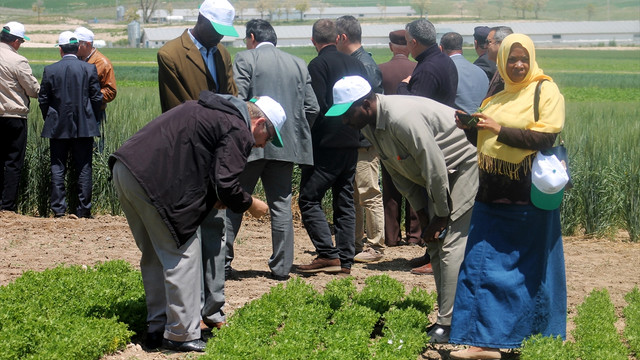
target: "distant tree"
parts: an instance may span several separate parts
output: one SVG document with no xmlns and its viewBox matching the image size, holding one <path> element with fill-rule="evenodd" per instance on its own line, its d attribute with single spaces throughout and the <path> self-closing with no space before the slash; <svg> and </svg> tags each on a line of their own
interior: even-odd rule
<svg viewBox="0 0 640 360">
<path fill-rule="evenodd" d="M 298 0 L 296 4 L 295 5 L 295 10 L 299 11 L 300 15 L 300 21 L 303 21 L 304 17 L 304 13 L 309 10 L 310 7 L 309 0 Z"/>
<path fill-rule="evenodd" d="M 494 1 L 495 4 L 498 8 L 498 18 L 501 18 L 501 11 L 505 5 L 505 1 L 507 0 L 498 0 Z"/>
<path fill-rule="evenodd" d="M 431 4 L 431 0 L 411 0 L 411 8 L 417 12 L 422 19 L 423 16 L 424 18 L 427 13 L 427 9 Z"/>
<path fill-rule="evenodd" d="M 320 0 L 317 6 L 319 13 L 319 14 L 322 19 L 322 15 L 325 10 L 327 6 L 327 4 Z"/>
<path fill-rule="evenodd" d="M 482 14 L 488 5 L 488 0 L 475 0 L 474 2 L 474 6 L 476 10 L 478 17 L 478 18 L 482 19 Z"/>
<path fill-rule="evenodd" d="M 249 8 L 249 5 L 247 1 L 239 1 L 234 4 L 234 6 L 235 10 L 238 15 L 239 19 L 243 19 L 243 14 L 246 9 Z"/>
<path fill-rule="evenodd" d="M 591 3 L 586 6 L 588 21 L 591 21 L 593 16 L 595 13 L 595 8 L 594 4 Z"/>
<path fill-rule="evenodd" d="M 294 9 L 295 5 L 293 1 L 294 0 L 284 0 L 286 1 L 282 2 L 282 10 L 284 11 L 286 18 L 286 22 L 289 22 L 289 15 L 292 9 Z"/>
<path fill-rule="evenodd" d="M 255 3 L 256 9 L 260 14 L 260 18 L 263 19 L 264 19 L 264 13 L 269 11 L 269 0 L 259 0 Z"/>
<path fill-rule="evenodd" d="M 32 11 L 34 11 L 37 15 L 38 19 L 38 23 L 40 23 L 40 18 L 41 14 L 44 10 L 44 4 L 43 0 L 38 0 L 38 1 L 32 4 Z"/>
<path fill-rule="evenodd" d="M 461 19 L 463 16 L 464 8 L 466 4 L 465 1 L 460 1 L 456 3 L 455 6 L 455 7 L 459 10 L 460 14 Z"/>
<path fill-rule="evenodd" d="M 548 1 L 549 0 L 532 0 L 533 9 L 535 16 L 536 19 L 538 19 L 538 15 L 540 11 L 542 11 L 545 7 Z"/>
<path fill-rule="evenodd" d="M 157 4 L 157 0 L 140 0 L 140 7 L 142 11 L 142 17 L 143 23 L 148 23 L 151 17 L 152 16 Z"/>
<path fill-rule="evenodd" d="M 387 8 L 386 4 L 378 4 L 378 8 L 380 9 L 381 14 L 381 18 L 385 18 L 387 10 Z"/>
<path fill-rule="evenodd" d="M 172 4 L 170 3 L 168 3 L 166 7 L 166 12 L 167 10 L 168 15 L 173 15 L 174 10 Z"/>
<path fill-rule="evenodd" d="M 135 7 L 131 7 L 126 10 L 124 18 L 127 22 L 128 23 L 134 21 L 139 21 L 140 19 L 140 17 L 138 13 L 137 14 L 137 10 Z"/>
<path fill-rule="evenodd" d="M 512 0 L 512 6 L 516 12 L 517 15 L 520 11 L 522 14 L 521 18 L 524 19 L 526 18 L 526 11 L 532 11 L 534 6 L 533 1 L 535 0 Z"/>
</svg>

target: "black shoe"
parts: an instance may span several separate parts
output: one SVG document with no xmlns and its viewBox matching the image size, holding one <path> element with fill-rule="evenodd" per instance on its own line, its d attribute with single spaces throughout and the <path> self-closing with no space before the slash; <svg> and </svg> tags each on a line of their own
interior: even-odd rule
<svg viewBox="0 0 640 360">
<path fill-rule="evenodd" d="M 156 332 L 148 333 L 146 334 L 146 338 L 144 344 L 147 349 L 155 349 L 161 347 L 163 343 L 163 331 L 158 331 L 160 332 Z"/>
<path fill-rule="evenodd" d="M 290 275 L 277 275 L 273 273 L 270 273 L 269 277 L 274 280 L 279 281 L 286 281 L 290 279 Z"/>
<path fill-rule="evenodd" d="M 238 271 L 230 267 L 225 269 L 225 280 L 236 280 L 238 277 Z"/>
<path fill-rule="evenodd" d="M 166 339 L 163 339 L 163 347 L 169 350 L 177 351 L 182 352 L 204 352 L 206 345 L 206 343 L 200 339 L 182 342 L 178 341 L 174 341 Z"/>
</svg>

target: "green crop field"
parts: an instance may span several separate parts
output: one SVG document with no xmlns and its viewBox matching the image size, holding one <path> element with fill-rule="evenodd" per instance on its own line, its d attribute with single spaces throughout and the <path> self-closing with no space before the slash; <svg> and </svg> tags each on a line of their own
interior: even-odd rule
<svg viewBox="0 0 640 360">
<path fill-rule="evenodd" d="M 640 237 L 640 145 L 640 50 L 559 50 L 545 49 L 537 52 L 538 63 L 558 84 L 566 100 L 566 122 L 562 137 L 569 152 L 574 188 L 566 193 L 562 210 L 564 233 L 569 234 L 581 231 L 587 234 L 606 236 L 624 228 L 636 242 Z M 108 154 L 114 151 L 129 137 L 148 122 L 160 114 L 157 84 L 156 49 L 102 49 L 113 62 L 118 83 L 118 97 L 107 108 L 105 153 L 94 156 L 94 213 L 120 214 L 120 208 L 111 185 L 107 180 L 109 176 L 107 165 Z M 22 180 L 19 209 L 22 213 L 43 216 L 49 216 L 49 159 L 48 142 L 40 137 L 43 121 L 36 101 L 32 101 L 29 119 L 29 135 L 27 157 Z M 57 60 L 59 55 L 56 49 L 24 49 L 19 51 L 30 60 L 35 76 L 40 79 L 44 65 Z M 315 55 L 315 50 L 310 47 L 284 49 L 309 62 Z M 377 63 L 386 62 L 391 57 L 387 48 L 370 49 Z M 466 56 L 471 60 L 475 54 L 472 49 L 466 49 Z M 73 190 L 69 199 L 73 208 Z M 231 48 L 232 55 L 241 50 Z"/>
</svg>

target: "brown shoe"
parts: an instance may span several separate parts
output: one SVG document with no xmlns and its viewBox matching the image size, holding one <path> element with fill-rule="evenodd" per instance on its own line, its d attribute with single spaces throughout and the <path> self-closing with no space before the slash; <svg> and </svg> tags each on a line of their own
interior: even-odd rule
<svg viewBox="0 0 640 360">
<path fill-rule="evenodd" d="M 297 268 L 299 272 L 306 273 L 313 273 L 322 272 L 333 273 L 337 273 L 341 272 L 340 259 L 332 259 L 318 257 L 312 261 L 311 264 L 305 265 L 298 265 Z"/>
<path fill-rule="evenodd" d="M 484 360 L 496 360 L 501 359 L 501 353 L 497 349 L 489 348 L 471 347 L 466 349 L 452 352 L 450 354 L 451 359 L 462 359 L 460 360 L 468 359 L 477 360 L 475 359 Z"/>
<path fill-rule="evenodd" d="M 412 269 L 411 272 L 412 274 L 421 275 L 429 275 L 433 274 L 433 272 L 431 264 L 429 263 L 430 264 L 423 265 L 423 266 Z"/>
<path fill-rule="evenodd" d="M 210 331 L 214 328 L 220 329 L 225 326 L 227 325 L 227 323 L 223 321 L 224 322 L 216 322 L 209 324 L 206 323 L 202 320 L 200 320 L 200 327 L 201 331 Z"/>
<path fill-rule="evenodd" d="M 351 269 L 349 268 L 342 267 L 340 271 L 340 274 L 343 275 L 350 275 L 351 271 Z"/>
</svg>

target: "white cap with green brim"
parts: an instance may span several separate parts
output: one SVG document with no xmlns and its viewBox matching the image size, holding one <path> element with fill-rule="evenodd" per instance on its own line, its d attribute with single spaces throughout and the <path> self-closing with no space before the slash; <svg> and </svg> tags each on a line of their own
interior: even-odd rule
<svg viewBox="0 0 640 360">
<path fill-rule="evenodd" d="M 532 167 L 532 175 L 531 198 L 532 204 L 537 207 L 544 210 L 553 210 L 559 207 L 562 201 L 565 185 L 569 182 L 569 177 L 563 164 L 559 161 L 555 155 L 545 155 L 539 151 L 534 160 Z"/>
<path fill-rule="evenodd" d="M 75 33 L 70 31 L 64 31 L 59 35 L 59 39 L 57 45 L 58 46 L 66 45 L 71 44 L 76 44 L 79 42 Z"/>
<path fill-rule="evenodd" d="M 18 22 L 13 21 L 6 24 L 5 24 L 2 30 L 4 32 L 21 38 L 25 40 L 30 40 L 30 38 L 26 36 L 25 35 L 25 29 L 24 25 Z"/>
<path fill-rule="evenodd" d="M 362 98 L 371 92 L 371 86 L 367 80 L 360 76 L 346 76 L 336 82 L 333 88 L 333 104 L 324 116 L 341 116 L 350 108 L 353 103 Z"/>
<path fill-rule="evenodd" d="M 214 28 L 220 35 L 237 37 L 239 36 L 233 25 L 233 21 L 235 17 L 235 8 L 226 0 L 205 0 L 201 5 L 198 12 L 201 14 L 211 22 Z"/>
<path fill-rule="evenodd" d="M 280 130 L 286 120 L 286 114 L 284 110 L 280 104 L 268 96 L 258 96 L 260 97 L 255 97 L 249 100 L 259 107 L 262 112 L 263 112 L 274 127 L 276 135 L 271 142 L 274 146 L 279 147 L 283 147 L 283 142 L 280 134 Z"/>
</svg>

